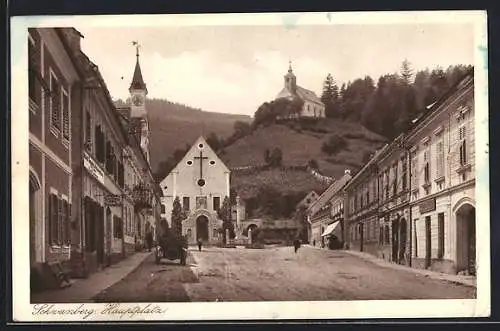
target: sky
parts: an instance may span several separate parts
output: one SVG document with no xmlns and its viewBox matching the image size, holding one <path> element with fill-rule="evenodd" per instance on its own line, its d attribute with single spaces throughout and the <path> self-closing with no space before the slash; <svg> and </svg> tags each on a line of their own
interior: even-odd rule
<svg viewBox="0 0 500 331">
<path fill-rule="evenodd" d="M 140 63 L 149 98 L 161 98 L 209 111 L 252 115 L 262 103 L 274 99 L 284 85 L 283 78 L 291 61 L 298 85 L 311 90 L 320 95 L 324 79 L 329 72 L 339 84 L 369 75 L 376 81 L 381 75 L 398 71 L 403 60 L 407 59 L 415 70 L 440 66 L 445 68 L 450 65 L 474 63 L 474 30 L 470 23 L 448 23 L 384 24 L 301 25 L 291 28 L 284 25 L 268 26 L 263 25 L 209 26 L 97 27 L 75 26 L 83 35 L 82 48 L 92 61 L 98 65 L 113 98 L 127 99 L 136 59 L 133 41 L 138 41 L 140 45 Z"/>
</svg>

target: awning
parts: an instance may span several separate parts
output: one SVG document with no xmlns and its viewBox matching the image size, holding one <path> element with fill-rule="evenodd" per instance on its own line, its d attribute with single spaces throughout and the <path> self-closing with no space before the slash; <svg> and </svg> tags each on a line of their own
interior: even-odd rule
<svg viewBox="0 0 500 331">
<path fill-rule="evenodd" d="M 340 222 L 336 222 L 334 223 L 333 223 L 327 226 L 327 227 L 321 236 L 325 236 L 331 234 L 333 232 Z"/>
</svg>

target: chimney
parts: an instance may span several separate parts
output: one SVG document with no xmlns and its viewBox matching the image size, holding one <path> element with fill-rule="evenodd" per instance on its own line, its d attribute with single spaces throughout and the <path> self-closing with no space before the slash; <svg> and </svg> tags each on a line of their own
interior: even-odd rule
<svg viewBox="0 0 500 331">
<path fill-rule="evenodd" d="M 351 173 L 350 169 L 346 169 L 345 171 L 345 175 L 350 175 Z"/>
</svg>

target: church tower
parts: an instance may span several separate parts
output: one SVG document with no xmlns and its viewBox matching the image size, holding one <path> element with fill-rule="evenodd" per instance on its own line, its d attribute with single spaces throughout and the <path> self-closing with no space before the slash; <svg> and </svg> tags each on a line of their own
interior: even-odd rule
<svg viewBox="0 0 500 331">
<path fill-rule="evenodd" d="M 150 133 L 145 104 L 146 96 L 148 92 L 142 76 L 139 60 L 139 45 L 136 41 L 132 43 L 136 46 L 136 63 L 132 81 L 129 89 L 131 104 L 131 110 L 130 117 L 140 122 L 140 145 L 143 150 L 149 164 L 149 137 Z"/>
<path fill-rule="evenodd" d="M 296 92 L 296 77 L 293 72 L 292 70 L 291 61 L 289 62 L 289 66 L 288 73 L 284 76 L 285 86 L 285 87 L 290 93 L 295 94 Z"/>
</svg>

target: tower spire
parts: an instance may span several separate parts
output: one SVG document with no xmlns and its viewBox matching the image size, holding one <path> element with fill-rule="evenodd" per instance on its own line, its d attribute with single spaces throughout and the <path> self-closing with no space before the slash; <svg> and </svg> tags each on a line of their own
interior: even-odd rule
<svg viewBox="0 0 500 331">
<path fill-rule="evenodd" d="M 289 60 L 289 67 L 288 72 L 292 73 L 292 62 L 290 58 Z"/>
<path fill-rule="evenodd" d="M 140 44 L 136 41 L 132 41 L 132 45 L 136 47 L 136 63 L 135 67 L 132 81 L 129 90 L 139 90 L 143 89 L 147 92 L 146 84 L 144 82 L 139 62 L 139 52 Z"/>
</svg>

